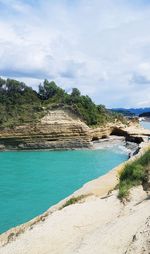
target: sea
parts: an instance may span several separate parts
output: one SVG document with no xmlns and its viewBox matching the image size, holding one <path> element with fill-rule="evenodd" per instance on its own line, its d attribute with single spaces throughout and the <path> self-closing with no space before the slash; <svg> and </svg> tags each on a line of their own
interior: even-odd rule
<svg viewBox="0 0 150 254">
<path fill-rule="evenodd" d="M 95 149 L 89 150 L 59 151 L 20 151 L 18 152 L 14 151 L 0 152 L 0 234 L 11 228 L 26 222 L 46 211 L 49 207 L 57 203 L 81 187 L 87 182 L 103 175 L 116 166 L 128 159 L 128 152 L 121 140 L 121 143 L 111 144 L 110 147 L 108 141 L 106 146 L 99 144 L 95 145 Z"/>
<path fill-rule="evenodd" d="M 141 121 L 140 123 L 142 127 L 146 128 L 144 129 L 149 129 L 150 131 L 150 121 Z"/>
</svg>

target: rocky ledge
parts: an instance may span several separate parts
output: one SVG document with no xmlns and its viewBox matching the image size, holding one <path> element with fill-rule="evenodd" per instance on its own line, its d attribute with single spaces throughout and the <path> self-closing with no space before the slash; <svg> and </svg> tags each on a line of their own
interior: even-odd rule
<svg viewBox="0 0 150 254">
<path fill-rule="evenodd" d="M 48 112 L 38 123 L 32 124 L 27 124 L 9 129 L 4 129 L 0 131 L 0 150 L 15 150 L 48 149 L 56 150 L 69 149 L 88 148 L 92 147 L 92 141 L 107 137 L 112 134 L 121 136 L 125 136 L 127 140 L 139 143 L 143 141 L 144 137 L 150 136 L 150 132 L 148 133 L 138 128 L 133 125 L 128 127 L 118 122 L 114 123 L 110 123 L 103 127 L 95 128 L 90 128 L 75 115 L 69 111 L 59 110 L 54 110 Z"/>
<path fill-rule="evenodd" d="M 89 133 L 89 129 L 87 125 L 82 122 L 76 117 L 70 113 L 60 110 L 56 110 L 54 111 L 50 111 L 46 116 L 41 119 L 39 123 L 33 124 L 28 124 L 16 127 L 12 129 L 6 129 L 0 132 L 0 143 L 1 149 L 17 149 L 21 150 L 36 149 L 61 149 L 89 147 L 90 145 L 90 141 L 88 133 Z"/>
</svg>

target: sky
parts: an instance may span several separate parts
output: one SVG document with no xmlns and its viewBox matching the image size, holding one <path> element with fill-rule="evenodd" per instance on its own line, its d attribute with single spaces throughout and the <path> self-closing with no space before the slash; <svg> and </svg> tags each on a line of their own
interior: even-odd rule
<svg viewBox="0 0 150 254">
<path fill-rule="evenodd" d="M 77 87 L 83 94 L 87 94 L 98 104 L 103 104 L 110 108 L 113 107 L 150 107 L 150 0 L 0 0 L 0 76 L 4 78 L 13 78 L 22 81 L 36 89 L 41 82 L 45 79 L 54 80 L 57 84 L 69 93 L 73 87 Z"/>
</svg>

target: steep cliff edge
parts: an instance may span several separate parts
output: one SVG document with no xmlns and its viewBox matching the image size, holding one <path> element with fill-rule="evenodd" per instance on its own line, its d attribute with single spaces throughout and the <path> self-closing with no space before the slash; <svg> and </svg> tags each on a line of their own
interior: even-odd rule
<svg viewBox="0 0 150 254">
<path fill-rule="evenodd" d="M 12 129 L 5 129 L 0 132 L 0 141 L 1 149 L 18 149 L 22 150 L 33 149 L 68 149 L 75 148 L 90 147 L 89 127 L 78 119 L 77 117 L 69 112 L 66 112 L 62 110 L 55 110 L 53 111 L 49 111 L 38 123 L 32 124 L 28 124 L 16 127 Z"/>
<path fill-rule="evenodd" d="M 10 234 L 7 244 L 3 245 L 0 245 L 0 253 L 5 254 L 43 254 L 47 253 L 64 254 L 73 254 L 77 253 L 84 254 L 86 253 L 91 254 L 101 254 L 99 253 L 108 254 L 108 253 L 115 254 L 144 254 L 142 253 L 149 254 L 150 248 L 149 242 L 150 238 L 149 225 L 149 215 L 150 203 L 141 187 L 132 190 L 132 198 L 130 202 L 125 205 L 118 200 L 116 191 L 110 195 L 103 198 L 92 196 L 86 197 L 86 199 L 79 203 L 68 206 L 63 209 L 54 212 L 43 218 L 38 223 L 33 225 L 24 231 L 23 226 L 22 227 L 22 232 L 15 237 L 15 233 Z"/>
<path fill-rule="evenodd" d="M 92 147 L 92 141 L 107 137 L 112 134 L 124 136 L 129 140 L 137 142 L 137 143 L 143 141 L 142 135 L 148 135 L 144 131 L 139 128 L 134 124 L 128 127 L 117 120 L 115 123 L 108 123 L 104 126 L 93 128 L 88 127 L 77 115 L 68 110 L 60 109 L 48 111 L 43 118 L 41 118 L 38 122 L 16 126 L 12 128 L 6 128 L 0 131 L 0 150 L 10 149 L 16 150 L 41 149 L 50 149 L 54 150 L 61 149 L 69 149 L 88 148 Z"/>
<path fill-rule="evenodd" d="M 33 90 L 32 88 L 23 83 L 16 80 L 6 79 L 8 80 L 0 79 L 0 150 L 11 149 L 18 149 L 22 150 L 33 149 L 66 149 L 87 148 L 91 147 L 91 141 L 107 137 L 114 132 L 117 135 L 122 135 L 128 138 L 128 131 L 121 130 L 128 124 L 128 120 L 121 115 L 105 108 L 103 105 L 96 105 L 89 96 L 81 94 L 77 88 L 73 88 L 71 93 L 68 93 L 64 90 L 56 85 L 54 81 L 45 80 L 39 87 L 38 91 Z"/>
</svg>

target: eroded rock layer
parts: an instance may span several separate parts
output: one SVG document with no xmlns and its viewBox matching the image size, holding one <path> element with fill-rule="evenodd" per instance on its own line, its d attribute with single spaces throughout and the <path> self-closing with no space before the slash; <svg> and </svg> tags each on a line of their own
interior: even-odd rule
<svg viewBox="0 0 150 254">
<path fill-rule="evenodd" d="M 125 136 L 127 140 L 139 143 L 144 139 L 140 136 L 146 133 L 138 135 L 139 129 L 138 132 L 132 130 L 134 128 L 125 128 L 128 127 L 120 123 L 110 123 L 102 127 L 94 128 L 90 128 L 75 115 L 73 113 L 59 109 L 60 110 L 56 110 L 50 111 L 37 123 L 33 124 L 26 124 L 9 129 L 5 129 L 0 131 L 0 150 L 11 149 L 15 150 L 42 149 L 51 149 L 55 150 L 60 149 L 66 149 L 89 148 L 92 146 L 91 141 L 97 140 L 103 138 L 105 138 L 112 134 L 118 135 Z"/>
<path fill-rule="evenodd" d="M 47 114 L 44 118 L 42 118 L 40 122 L 36 124 L 28 124 L 16 127 L 13 129 L 6 129 L 0 132 L 0 141 L 1 149 L 20 149 L 24 150 L 29 149 L 60 149 L 88 147 L 90 146 L 89 129 L 87 125 L 86 125 L 78 119 L 68 113 L 61 110 L 52 111 Z"/>
</svg>

